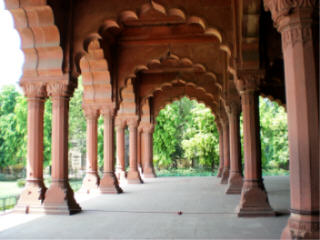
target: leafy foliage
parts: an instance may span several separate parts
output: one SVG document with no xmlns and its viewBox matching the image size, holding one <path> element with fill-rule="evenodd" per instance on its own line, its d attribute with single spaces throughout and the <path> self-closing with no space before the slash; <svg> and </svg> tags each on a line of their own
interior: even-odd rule
<svg viewBox="0 0 320 240">
<path fill-rule="evenodd" d="M 82 78 L 80 77 L 78 81 L 78 87 L 75 91 L 70 101 L 69 114 L 69 147 L 72 148 L 77 149 L 83 156 L 86 152 L 86 121 L 82 108 L 82 97 L 83 91 L 82 82 Z"/>
<path fill-rule="evenodd" d="M 260 97 L 259 109 L 260 111 L 260 128 L 262 156 L 262 165 L 263 169 L 267 170 L 276 169 L 288 169 L 289 160 L 288 143 L 287 115 L 283 107 L 279 107 L 276 103 Z"/>
<path fill-rule="evenodd" d="M 218 134 L 214 122 L 214 118 L 209 109 L 205 108 L 204 104 L 200 104 L 185 97 L 178 101 L 176 101 L 162 109 L 157 118 L 157 122 L 153 136 L 154 142 L 154 159 L 156 167 L 161 168 L 172 168 L 176 169 L 179 165 L 183 167 L 188 166 L 194 167 L 198 166 L 207 168 L 211 167 L 214 159 L 218 159 Z"/>
</svg>

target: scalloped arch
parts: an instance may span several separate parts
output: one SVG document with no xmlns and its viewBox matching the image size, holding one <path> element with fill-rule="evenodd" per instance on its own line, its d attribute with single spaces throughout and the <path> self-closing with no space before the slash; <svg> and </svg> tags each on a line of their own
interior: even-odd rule
<svg viewBox="0 0 320 240">
<path fill-rule="evenodd" d="M 52 8 L 46 4 L 46 1 L 37 0 L 33 1 L 22 0 L 18 1 L 14 0 L 5 0 L 5 9 L 10 12 L 14 22 L 14 26 L 18 33 L 21 40 L 21 49 L 24 55 L 25 59 L 23 67 L 23 75 L 20 81 L 30 81 L 27 79 L 33 79 L 37 78 L 41 81 L 47 77 L 58 77 L 63 76 L 62 61 L 63 63 L 63 52 L 60 46 L 60 35 L 58 27 L 54 24 L 54 17 Z"/>
<path fill-rule="evenodd" d="M 217 80 L 217 76 L 216 74 L 212 72 L 208 72 L 205 66 L 199 63 L 193 63 L 191 59 L 187 58 L 180 58 L 176 55 L 172 54 L 168 54 L 164 57 L 160 57 L 159 59 L 152 59 L 147 62 L 143 65 L 139 65 L 135 67 L 135 68 L 131 74 L 129 74 L 128 78 L 136 77 L 138 72 L 145 70 L 158 69 L 166 67 L 169 68 L 181 68 L 183 73 L 183 68 L 192 68 L 196 71 L 206 73 L 207 76 L 211 77 L 218 86 L 221 87 L 221 85 Z"/>
<path fill-rule="evenodd" d="M 188 87 L 192 89 L 192 91 L 188 91 L 188 90 L 181 92 L 177 93 L 176 91 L 172 91 L 173 89 L 172 87 L 167 89 L 163 89 L 163 91 L 159 91 L 154 97 L 154 101 L 159 101 L 157 98 L 165 97 L 166 99 L 162 102 L 155 102 L 155 107 L 154 111 L 156 116 L 158 115 L 160 110 L 162 109 L 168 104 L 172 103 L 172 102 L 180 99 L 183 97 L 187 97 L 190 99 L 195 100 L 200 103 L 202 103 L 211 110 L 211 111 L 215 116 L 219 116 L 218 108 L 218 104 L 213 101 L 201 88 L 197 88 L 193 86 L 189 85 Z M 187 87 L 187 85 L 184 86 Z M 197 93 L 194 92 L 196 91 Z"/>
<path fill-rule="evenodd" d="M 110 20 L 106 20 L 100 29 L 104 32 L 116 27 L 120 32 L 126 23 L 132 22 L 136 22 L 148 20 L 155 20 L 172 22 L 176 22 L 199 26 L 203 30 L 204 34 L 216 37 L 219 43 L 222 44 L 223 42 L 223 35 L 222 31 L 214 27 L 208 26 L 203 18 L 198 16 L 191 16 L 187 17 L 183 10 L 178 8 L 172 8 L 168 10 L 162 5 L 151 0 L 150 2 L 143 4 L 137 12 L 132 10 L 126 10 L 122 12 L 118 15 L 118 21 Z"/>
<path fill-rule="evenodd" d="M 285 109 L 285 111 L 287 111 L 286 107 L 286 103 L 285 105 L 280 99 L 275 98 L 271 95 L 267 95 L 267 94 L 260 93 L 260 96 L 264 98 L 266 98 L 273 102 L 277 103 L 277 104 Z"/>
</svg>

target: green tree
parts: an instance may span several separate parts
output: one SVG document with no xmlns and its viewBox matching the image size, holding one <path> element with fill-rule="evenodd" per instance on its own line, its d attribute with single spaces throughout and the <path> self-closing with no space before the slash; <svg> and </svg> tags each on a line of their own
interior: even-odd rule
<svg viewBox="0 0 320 240">
<path fill-rule="evenodd" d="M 287 115 L 284 108 L 279 106 L 278 104 L 267 99 L 260 97 L 259 110 L 260 108 L 260 125 L 261 129 L 260 132 L 261 138 L 262 160 L 262 165 L 263 169 L 268 170 L 272 170 L 272 169 L 281 171 L 280 169 L 288 170 L 288 166 L 289 155 L 288 148 L 288 138 L 287 119 Z"/>
<path fill-rule="evenodd" d="M 80 77 L 78 81 L 78 87 L 74 92 L 73 96 L 70 101 L 69 114 L 69 147 L 77 149 L 82 155 L 86 153 L 86 120 L 83 112 L 82 105 L 82 97 L 83 93 L 82 78 Z"/>
<path fill-rule="evenodd" d="M 14 86 L 4 86 L 0 92 L 0 165 L 2 169 L 9 166 L 18 165 L 23 165 L 23 161 L 25 158 L 26 147 L 25 142 L 25 134 L 26 136 L 25 126 L 21 126 L 19 122 L 26 122 L 26 115 L 20 112 L 17 103 L 21 105 L 25 104 L 24 100 L 19 92 L 15 88 Z M 16 114 L 17 111 L 20 114 Z"/>
<path fill-rule="evenodd" d="M 155 165 L 159 168 L 177 168 L 179 161 L 189 162 L 189 165 L 196 167 L 212 167 L 213 160 L 218 161 L 218 134 L 214 122 L 214 118 L 210 110 L 203 105 L 184 97 L 178 101 L 176 101 L 161 110 L 156 120 L 157 124 L 156 123 L 155 131 L 153 136 L 154 140 L 154 155 Z"/>
</svg>

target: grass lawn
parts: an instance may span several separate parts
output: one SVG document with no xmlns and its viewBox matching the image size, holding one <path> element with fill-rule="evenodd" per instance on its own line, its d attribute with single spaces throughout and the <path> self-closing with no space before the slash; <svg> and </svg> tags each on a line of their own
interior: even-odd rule
<svg viewBox="0 0 320 240">
<path fill-rule="evenodd" d="M 0 181 L 0 197 L 10 196 L 15 195 L 19 195 L 23 188 L 19 188 L 16 181 Z"/>
<path fill-rule="evenodd" d="M 23 187 L 18 187 L 17 182 L 15 181 L 0 181 L 0 198 L 3 197 L 17 195 L 19 195 L 23 189 Z M 72 188 L 74 191 L 78 191 L 79 190 L 81 186 L 82 180 L 76 180 L 70 179 L 70 184 Z M 46 186 L 50 186 L 50 182 L 49 180 L 45 180 L 45 184 Z"/>
<path fill-rule="evenodd" d="M 215 173 L 214 173 L 210 170 L 211 171 L 200 169 L 194 169 L 190 168 L 186 169 L 181 169 L 177 168 L 179 169 L 174 169 L 166 170 L 164 169 L 156 171 L 156 175 L 159 177 L 170 177 L 189 176 L 212 176 L 217 174 Z"/>
</svg>

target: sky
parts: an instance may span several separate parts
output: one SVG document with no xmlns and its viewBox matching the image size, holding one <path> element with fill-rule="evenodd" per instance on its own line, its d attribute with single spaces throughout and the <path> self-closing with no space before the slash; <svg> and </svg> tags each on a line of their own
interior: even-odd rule
<svg viewBox="0 0 320 240">
<path fill-rule="evenodd" d="M 22 70 L 24 59 L 23 53 L 20 48 L 21 46 L 21 41 L 19 36 L 17 32 L 14 27 L 13 19 L 11 15 L 8 11 L 4 10 L 4 4 L 3 0 L 0 0 L 0 61 L 0 89 L 3 85 L 14 84 L 19 90 L 20 88 L 18 84 L 20 78 L 22 74 Z"/>
</svg>

